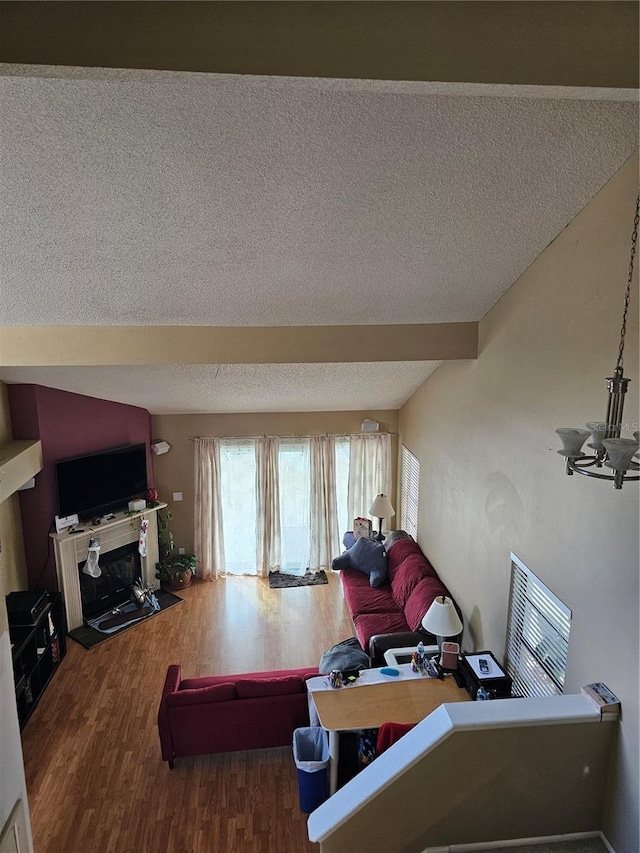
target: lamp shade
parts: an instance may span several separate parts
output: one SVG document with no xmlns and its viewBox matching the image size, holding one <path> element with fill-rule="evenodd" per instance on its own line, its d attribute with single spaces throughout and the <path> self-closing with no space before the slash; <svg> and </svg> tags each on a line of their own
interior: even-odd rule
<svg viewBox="0 0 640 853">
<path fill-rule="evenodd" d="M 369 514 L 375 518 L 389 518 L 395 516 L 395 511 L 388 497 L 383 494 L 378 494 L 374 500 L 369 510 Z"/>
<path fill-rule="evenodd" d="M 438 596 L 431 605 L 422 620 L 422 628 L 438 637 L 449 637 L 458 635 L 463 630 L 463 625 L 451 599 L 445 596 Z"/>
<path fill-rule="evenodd" d="M 638 451 L 639 447 L 638 441 L 634 439 L 615 438 L 605 439 L 603 443 L 607 451 L 609 461 L 607 464 L 613 469 L 627 471 L 631 467 L 633 455 Z"/>
</svg>

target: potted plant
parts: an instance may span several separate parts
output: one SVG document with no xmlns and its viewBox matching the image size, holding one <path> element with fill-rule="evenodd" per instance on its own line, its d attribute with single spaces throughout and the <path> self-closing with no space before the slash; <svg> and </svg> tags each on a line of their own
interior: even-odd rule
<svg viewBox="0 0 640 853">
<path fill-rule="evenodd" d="M 172 589 L 180 589 L 190 585 L 196 568 L 196 554 L 179 554 L 176 549 L 172 532 L 168 526 L 172 516 L 171 511 L 165 513 L 157 513 L 158 527 L 159 561 L 156 565 L 156 577 L 165 585 Z"/>
</svg>

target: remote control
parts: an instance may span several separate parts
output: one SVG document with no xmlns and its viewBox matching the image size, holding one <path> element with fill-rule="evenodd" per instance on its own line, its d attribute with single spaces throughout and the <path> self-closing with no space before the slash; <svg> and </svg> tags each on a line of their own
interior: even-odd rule
<svg viewBox="0 0 640 853">
<path fill-rule="evenodd" d="M 481 672 L 485 674 L 489 673 L 489 667 L 488 662 L 485 658 L 480 658 L 479 661 L 479 667 Z"/>
</svg>

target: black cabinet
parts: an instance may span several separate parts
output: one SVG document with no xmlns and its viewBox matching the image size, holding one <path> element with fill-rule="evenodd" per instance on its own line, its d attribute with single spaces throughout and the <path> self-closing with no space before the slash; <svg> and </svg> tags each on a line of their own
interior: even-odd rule
<svg viewBox="0 0 640 853">
<path fill-rule="evenodd" d="M 11 593 L 7 598 L 7 611 L 11 644 L 18 715 L 21 728 L 25 725 L 66 652 L 66 626 L 62 599 L 59 593 L 40 593 L 36 601 L 34 593 Z M 33 600 L 35 606 L 29 606 Z"/>
</svg>

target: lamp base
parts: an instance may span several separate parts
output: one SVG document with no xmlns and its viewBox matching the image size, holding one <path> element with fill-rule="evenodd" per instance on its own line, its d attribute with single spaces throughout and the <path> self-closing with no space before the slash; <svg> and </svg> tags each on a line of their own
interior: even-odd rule
<svg viewBox="0 0 640 853">
<path fill-rule="evenodd" d="M 381 542 L 386 538 L 385 536 L 382 532 L 382 524 L 383 520 L 381 517 L 379 520 L 379 531 L 373 536 L 374 540 Z"/>
</svg>

